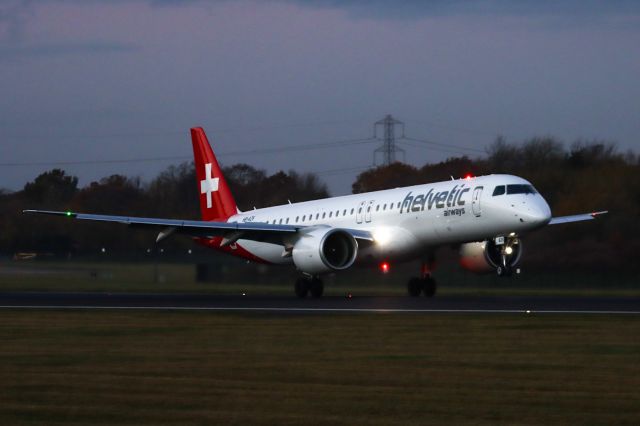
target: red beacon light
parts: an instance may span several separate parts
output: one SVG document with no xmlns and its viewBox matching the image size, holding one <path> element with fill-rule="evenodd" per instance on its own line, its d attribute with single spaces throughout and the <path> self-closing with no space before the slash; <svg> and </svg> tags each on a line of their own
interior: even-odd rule
<svg viewBox="0 0 640 426">
<path fill-rule="evenodd" d="M 464 179 L 466 180 L 470 180 L 470 179 L 474 178 L 474 175 L 472 173 L 468 173 L 464 175 Z"/>
<path fill-rule="evenodd" d="M 389 272 L 390 266 L 388 262 L 382 262 L 380 265 L 380 270 L 385 274 Z"/>
</svg>

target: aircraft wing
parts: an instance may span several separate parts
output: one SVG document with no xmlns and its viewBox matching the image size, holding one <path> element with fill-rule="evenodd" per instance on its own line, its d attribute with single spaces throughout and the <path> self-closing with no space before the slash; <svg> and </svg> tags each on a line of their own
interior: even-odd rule
<svg viewBox="0 0 640 426">
<path fill-rule="evenodd" d="M 175 233 L 183 234 L 194 237 L 210 238 L 219 236 L 223 238 L 223 244 L 229 244 L 241 239 L 282 244 L 282 238 L 287 235 L 293 235 L 308 227 L 297 225 L 285 225 L 262 223 L 253 223 L 219 222 L 172 219 L 135 217 L 78 213 L 74 212 L 67 212 L 40 210 L 24 210 L 23 213 L 62 216 L 73 219 L 103 222 L 113 222 L 139 228 L 158 228 L 159 232 L 156 243 Z M 373 237 L 370 232 L 362 230 L 340 228 L 350 233 L 354 238 L 373 242 Z"/>
<path fill-rule="evenodd" d="M 608 213 L 608 211 L 602 211 L 598 212 L 594 212 L 585 214 L 581 214 L 568 216 L 564 216 L 556 217 L 552 218 L 548 225 L 551 225 L 575 222 L 595 219 L 597 216 L 602 215 Z"/>
</svg>

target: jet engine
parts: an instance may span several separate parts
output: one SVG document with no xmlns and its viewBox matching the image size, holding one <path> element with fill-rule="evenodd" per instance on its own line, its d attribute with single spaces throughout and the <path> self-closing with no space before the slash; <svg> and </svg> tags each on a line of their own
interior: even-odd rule
<svg viewBox="0 0 640 426">
<path fill-rule="evenodd" d="M 485 273 L 495 271 L 501 276 L 510 275 L 513 268 L 520 260 L 522 253 L 522 244 L 519 238 L 515 237 L 500 237 L 495 239 L 481 242 L 466 243 L 460 246 L 460 262 L 462 267 L 470 271 L 477 273 Z"/>
<path fill-rule="evenodd" d="M 324 273 L 349 268 L 354 262 L 356 258 L 358 249 L 358 245 L 355 239 L 351 234 L 344 230 L 332 228 L 320 228 L 304 234 L 293 244 L 292 255 L 293 261 L 297 268 L 303 272 L 314 274 Z"/>
</svg>

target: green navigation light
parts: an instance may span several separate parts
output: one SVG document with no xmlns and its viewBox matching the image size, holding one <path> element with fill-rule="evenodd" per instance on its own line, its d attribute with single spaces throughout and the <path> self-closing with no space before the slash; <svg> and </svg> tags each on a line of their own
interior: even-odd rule
<svg viewBox="0 0 640 426">
<path fill-rule="evenodd" d="M 66 216 L 71 217 L 72 216 L 72 212 L 68 211 L 66 212 Z"/>
</svg>

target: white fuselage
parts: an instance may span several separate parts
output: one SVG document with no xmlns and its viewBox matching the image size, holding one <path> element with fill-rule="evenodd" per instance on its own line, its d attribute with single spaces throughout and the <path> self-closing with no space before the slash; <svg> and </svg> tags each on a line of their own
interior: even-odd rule
<svg viewBox="0 0 640 426">
<path fill-rule="evenodd" d="M 520 234 L 546 225 L 551 218 L 550 208 L 542 196 L 536 192 L 494 194 L 496 187 L 509 185 L 513 188 L 533 187 L 525 180 L 513 175 L 491 175 L 479 177 L 447 181 L 283 205 L 240 213 L 229 218 L 228 222 L 266 223 L 355 229 L 370 231 L 376 241 L 358 251 L 357 262 L 397 261 L 413 259 L 438 246 L 480 241 L 511 233 Z M 237 244 L 258 258 L 273 264 L 291 264 L 292 259 L 283 255 L 283 245 L 244 240 L 240 239 Z"/>
</svg>

